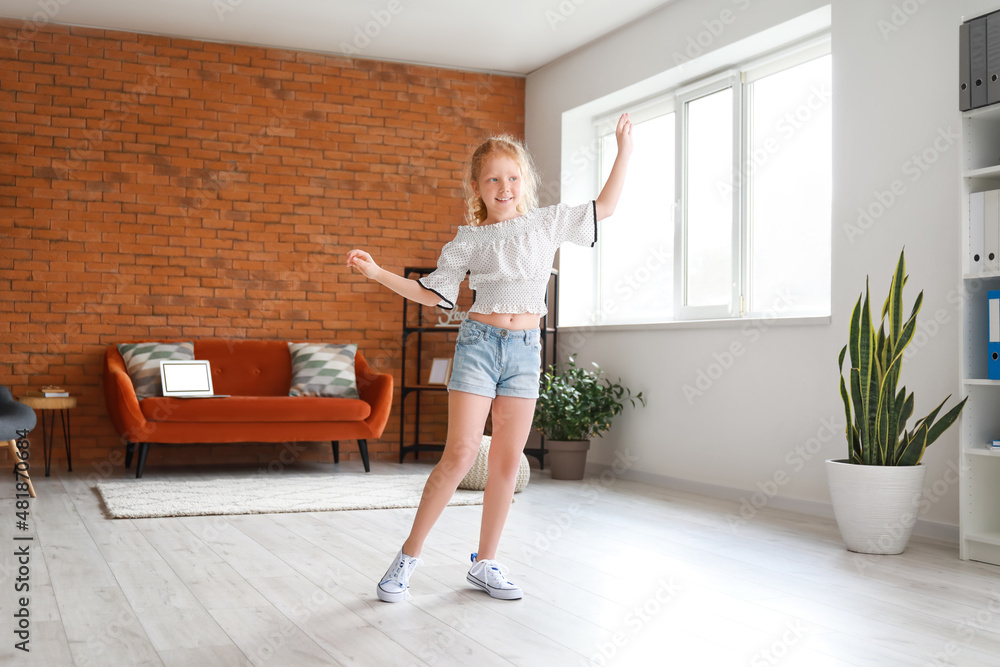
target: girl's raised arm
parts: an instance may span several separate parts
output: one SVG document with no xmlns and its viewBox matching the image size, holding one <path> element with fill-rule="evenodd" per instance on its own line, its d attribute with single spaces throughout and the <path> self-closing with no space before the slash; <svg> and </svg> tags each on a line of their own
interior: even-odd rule
<svg viewBox="0 0 1000 667">
<path fill-rule="evenodd" d="M 618 148 L 618 153 L 606 183 L 596 201 L 596 220 L 602 220 L 612 215 L 618 203 L 623 187 L 629 159 L 633 148 L 631 132 L 632 126 L 628 113 L 623 113 L 619 120 L 616 129 L 616 137 Z"/>
<path fill-rule="evenodd" d="M 436 306 L 441 298 L 433 292 L 421 286 L 416 280 L 408 279 L 381 268 L 374 261 L 369 253 L 359 249 L 354 249 L 348 252 L 346 262 L 348 266 L 353 267 L 368 278 L 376 281 L 404 297 L 426 306 Z"/>
</svg>

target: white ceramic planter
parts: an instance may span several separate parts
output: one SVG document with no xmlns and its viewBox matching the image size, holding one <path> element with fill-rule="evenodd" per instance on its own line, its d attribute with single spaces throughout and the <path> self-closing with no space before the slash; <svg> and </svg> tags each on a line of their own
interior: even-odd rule
<svg viewBox="0 0 1000 667">
<path fill-rule="evenodd" d="M 915 523 L 926 470 L 922 463 L 915 466 L 871 466 L 851 464 L 845 460 L 826 460 L 831 499 L 837 523 L 849 551 L 870 554 L 899 554 L 905 549 Z"/>
</svg>

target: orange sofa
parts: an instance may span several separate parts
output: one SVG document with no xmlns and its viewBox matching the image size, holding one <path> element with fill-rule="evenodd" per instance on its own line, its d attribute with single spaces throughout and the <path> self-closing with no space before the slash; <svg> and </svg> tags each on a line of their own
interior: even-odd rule
<svg viewBox="0 0 1000 667">
<path fill-rule="evenodd" d="M 332 441 L 334 462 L 339 462 L 339 440 L 357 439 L 366 473 L 370 470 L 366 439 L 380 437 L 387 422 L 392 402 L 393 384 L 392 375 L 373 372 L 360 352 L 355 356 L 355 371 L 360 399 L 288 396 L 291 380 L 291 360 L 287 343 L 283 341 L 264 341 L 208 339 L 194 341 L 195 358 L 211 361 L 213 386 L 216 394 L 230 394 L 225 398 L 200 398 L 190 399 L 155 397 L 138 400 L 122 356 L 115 345 L 108 347 L 104 357 L 104 389 L 108 414 L 126 446 L 125 469 L 130 469 L 132 458 L 138 444 L 137 477 L 141 479 L 150 444 Z"/>
</svg>

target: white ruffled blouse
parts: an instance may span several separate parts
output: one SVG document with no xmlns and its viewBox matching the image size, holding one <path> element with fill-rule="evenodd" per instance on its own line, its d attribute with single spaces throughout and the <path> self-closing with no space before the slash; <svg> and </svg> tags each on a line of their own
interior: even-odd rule
<svg viewBox="0 0 1000 667">
<path fill-rule="evenodd" d="M 592 247 L 597 239 L 596 202 L 571 207 L 563 204 L 533 209 L 521 217 L 487 225 L 459 227 L 455 239 L 442 248 L 436 270 L 418 280 L 423 287 L 432 291 L 441 298 L 438 307 L 453 310 L 461 281 L 470 273 L 469 286 L 474 292 L 474 302 L 469 312 L 488 314 L 496 312 L 546 314 L 545 296 L 555 252 L 563 242 Z"/>
</svg>

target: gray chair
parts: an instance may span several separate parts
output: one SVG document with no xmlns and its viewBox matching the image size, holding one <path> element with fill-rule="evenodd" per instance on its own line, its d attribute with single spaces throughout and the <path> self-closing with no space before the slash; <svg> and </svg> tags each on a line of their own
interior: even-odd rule
<svg viewBox="0 0 1000 667">
<path fill-rule="evenodd" d="M 21 463 L 16 444 L 19 439 L 35 428 L 37 421 L 35 410 L 15 400 L 7 387 L 0 386 L 0 443 L 6 443 L 10 450 L 15 464 L 15 477 L 22 477 L 27 484 L 30 496 L 35 497 L 35 492 L 28 471 L 28 466 Z"/>
</svg>

